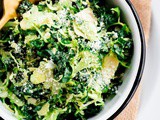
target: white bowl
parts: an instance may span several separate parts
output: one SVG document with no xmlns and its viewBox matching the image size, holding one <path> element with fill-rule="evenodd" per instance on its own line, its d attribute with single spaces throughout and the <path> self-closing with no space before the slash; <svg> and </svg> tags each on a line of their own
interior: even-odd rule
<svg viewBox="0 0 160 120">
<path fill-rule="evenodd" d="M 145 53 L 146 48 L 145 45 L 145 41 L 143 32 L 141 24 L 138 16 L 130 0 L 106 0 L 110 5 L 114 7 L 119 6 L 122 12 L 121 13 L 123 17 L 123 18 L 130 28 L 132 32 L 132 35 L 134 43 L 134 52 L 131 65 L 131 68 L 127 70 L 124 76 L 123 80 L 124 80 L 123 84 L 119 87 L 118 92 L 118 93 L 112 100 L 108 101 L 106 101 L 106 104 L 103 110 L 96 116 L 90 119 L 91 120 L 104 120 L 108 119 L 109 120 L 113 120 L 127 105 L 130 101 L 134 94 L 140 82 L 142 75 L 144 67 L 145 62 L 145 58 L 146 52 Z"/>
<path fill-rule="evenodd" d="M 92 118 L 89 119 L 92 120 L 104 120 L 108 119 L 113 120 L 126 106 L 129 102 L 133 96 L 140 82 L 143 71 L 145 60 L 145 43 L 144 36 L 141 24 L 136 12 L 133 6 L 129 0 L 106 0 L 112 7 L 116 6 L 120 7 L 122 15 L 125 21 L 129 26 L 132 32 L 132 35 L 134 43 L 134 52 L 132 60 L 131 67 L 128 71 L 126 71 L 124 78 L 123 77 L 124 81 L 123 83 L 119 88 L 118 93 L 112 100 L 108 101 L 106 101 L 106 104 L 104 108 L 99 114 Z M 0 101 L 0 115 L 3 119 L 8 120 L 16 120 L 16 119 L 13 114 L 4 107 Z"/>
</svg>

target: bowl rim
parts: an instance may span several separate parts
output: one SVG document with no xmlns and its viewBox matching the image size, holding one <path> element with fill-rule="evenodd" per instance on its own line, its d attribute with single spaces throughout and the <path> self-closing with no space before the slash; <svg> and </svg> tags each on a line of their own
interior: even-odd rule
<svg viewBox="0 0 160 120">
<path fill-rule="evenodd" d="M 115 113 L 108 118 L 108 120 L 112 120 L 116 118 L 126 107 L 129 103 L 133 97 L 141 81 L 142 76 L 144 69 L 145 65 L 146 51 L 146 45 L 144 33 L 142 25 L 139 17 L 137 12 L 135 8 L 131 2 L 130 0 L 125 0 L 128 5 L 130 8 L 133 14 L 137 24 L 139 30 L 141 43 L 141 53 L 139 66 L 136 78 L 132 88 L 129 94 L 123 103 Z"/>
<path fill-rule="evenodd" d="M 130 0 L 125 0 L 128 5 L 130 8 L 136 21 L 140 35 L 141 48 L 141 52 L 140 61 L 137 74 L 136 76 L 136 80 L 135 78 L 134 83 L 129 94 L 123 103 L 118 109 L 117 111 L 110 116 L 107 120 L 112 120 L 116 118 L 126 107 L 129 103 L 133 97 L 141 81 L 142 76 L 144 69 L 145 65 L 146 51 L 146 45 L 144 33 L 142 25 L 139 17 L 137 12 L 135 8 L 131 2 Z M 0 118 L 1 120 L 1 115 Z"/>
</svg>

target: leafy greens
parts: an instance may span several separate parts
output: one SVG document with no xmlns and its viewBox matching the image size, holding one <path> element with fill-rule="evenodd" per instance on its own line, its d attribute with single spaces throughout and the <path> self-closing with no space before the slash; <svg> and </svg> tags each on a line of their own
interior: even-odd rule
<svg viewBox="0 0 160 120">
<path fill-rule="evenodd" d="M 68 120 L 85 120 L 95 115 L 102 110 L 106 100 L 115 96 L 118 91 L 118 86 L 122 84 L 123 80 L 122 78 L 126 68 L 129 68 L 132 56 L 133 48 L 133 42 L 130 29 L 121 19 L 121 12 L 119 7 L 113 8 L 107 7 L 98 0 L 62 0 L 56 1 L 48 0 L 44 0 L 36 5 L 32 4 L 26 0 L 23 0 L 19 6 L 17 12 L 19 17 L 8 22 L 0 32 L 0 99 L 15 115 L 20 120 Z"/>
</svg>

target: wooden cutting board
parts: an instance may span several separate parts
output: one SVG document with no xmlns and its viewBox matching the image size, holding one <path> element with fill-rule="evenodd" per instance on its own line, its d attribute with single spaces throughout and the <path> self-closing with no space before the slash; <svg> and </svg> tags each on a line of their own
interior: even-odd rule
<svg viewBox="0 0 160 120">
<path fill-rule="evenodd" d="M 146 42 L 146 44 L 149 38 L 150 29 L 151 17 L 151 0 L 131 0 L 131 1 L 136 9 L 140 18 L 143 28 L 145 34 Z M 140 85 L 131 101 L 125 109 L 115 120 L 136 120 L 137 115 L 139 107 L 141 92 L 141 85 Z"/>
</svg>

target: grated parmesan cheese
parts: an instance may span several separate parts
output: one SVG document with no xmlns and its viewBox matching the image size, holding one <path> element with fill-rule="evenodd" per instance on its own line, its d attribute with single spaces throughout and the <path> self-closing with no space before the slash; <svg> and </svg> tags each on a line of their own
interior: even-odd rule
<svg viewBox="0 0 160 120">
<path fill-rule="evenodd" d="M 15 53 L 20 53 L 21 51 L 21 49 L 19 45 L 13 41 L 12 43 L 11 41 L 11 47 L 15 49 Z"/>
</svg>

